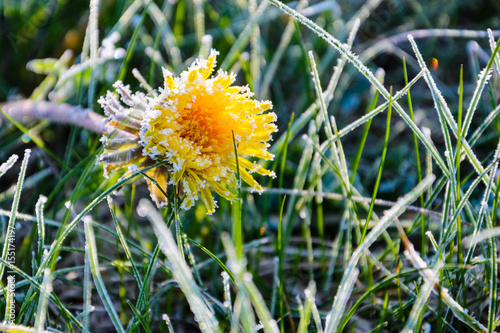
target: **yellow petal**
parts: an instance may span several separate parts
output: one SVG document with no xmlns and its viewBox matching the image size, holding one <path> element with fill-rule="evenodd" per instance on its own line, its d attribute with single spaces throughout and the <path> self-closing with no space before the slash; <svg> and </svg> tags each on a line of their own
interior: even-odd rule
<svg viewBox="0 0 500 333">
<path fill-rule="evenodd" d="M 219 183 L 219 182 L 212 181 L 208 182 L 208 183 L 213 190 L 222 197 L 223 197 L 228 200 L 232 200 L 234 199 L 234 195 L 226 188 Z"/>
<path fill-rule="evenodd" d="M 172 76 L 165 76 L 165 86 L 169 88 L 171 90 L 175 88 L 175 84 L 174 80 Z"/>
<path fill-rule="evenodd" d="M 163 207 L 167 205 L 168 201 L 166 194 L 167 187 L 168 181 L 168 174 L 167 170 L 164 166 L 160 166 L 153 169 L 148 170 L 145 174 L 156 182 L 153 182 L 149 179 L 147 179 L 147 182 L 151 197 L 158 207 Z"/>
<path fill-rule="evenodd" d="M 215 203 L 213 199 L 213 197 L 208 186 L 203 187 L 205 188 L 200 188 L 200 191 L 201 197 L 206 207 L 207 211 L 208 214 L 212 214 L 215 210 Z"/>
<path fill-rule="evenodd" d="M 270 176 L 274 176 L 274 172 L 268 170 L 264 168 L 260 165 L 255 163 L 253 163 L 244 158 L 240 157 L 238 157 L 238 161 L 239 165 L 247 169 L 251 173 L 255 172 L 261 175 Z"/>
<path fill-rule="evenodd" d="M 204 79 L 206 80 L 214 70 L 217 53 L 216 51 L 212 50 L 210 55 L 206 61 L 206 63 L 205 68 L 201 68 L 199 71 L 203 78 Z"/>
<path fill-rule="evenodd" d="M 179 182 L 183 176 L 186 169 L 185 164 L 184 164 L 183 168 L 175 171 L 174 172 L 172 176 L 172 182 L 175 184 L 179 183 Z"/>
</svg>

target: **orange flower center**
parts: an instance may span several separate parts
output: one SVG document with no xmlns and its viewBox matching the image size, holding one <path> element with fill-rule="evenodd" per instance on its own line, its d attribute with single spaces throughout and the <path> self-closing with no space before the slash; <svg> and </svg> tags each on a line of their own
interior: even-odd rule
<svg viewBox="0 0 500 333">
<path fill-rule="evenodd" d="M 231 153 L 233 148 L 232 137 L 232 129 L 235 128 L 235 120 L 228 116 L 227 112 L 215 112 L 220 109 L 222 105 L 216 105 L 216 109 L 201 101 L 199 103 L 195 103 L 183 109 L 176 121 L 180 125 L 179 136 L 190 141 L 195 145 L 199 147 L 201 153 L 216 153 L 222 156 L 226 156 Z"/>
</svg>

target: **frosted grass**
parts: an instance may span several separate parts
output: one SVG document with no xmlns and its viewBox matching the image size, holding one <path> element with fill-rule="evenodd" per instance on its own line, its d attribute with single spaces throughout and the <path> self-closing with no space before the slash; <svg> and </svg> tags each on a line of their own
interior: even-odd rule
<svg viewBox="0 0 500 333">
<path fill-rule="evenodd" d="M 167 258 L 174 278 L 183 292 L 197 321 L 202 332 L 221 332 L 216 319 L 213 313 L 207 306 L 201 295 L 200 291 L 193 278 L 191 271 L 184 260 L 181 256 L 177 245 L 171 232 L 165 224 L 161 216 L 149 201 L 142 199 L 139 203 L 138 209 L 142 209 L 146 213 L 148 218 L 151 222 L 159 243 L 160 248 Z"/>
<path fill-rule="evenodd" d="M 352 63 L 355 67 L 380 93 L 386 100 L 390 99 L 389 93 L 385 87 L 379 82 L 371 71 L 349 50 L 339 41 L 313 22 L 299 13 L 284 4 L 278 0 L 270 0 L 273 4 L 286 13 L 290 15 L 306 26 L 328 42 L 332 46 L 338 50 L 341 54 L 345 56 L 348 61 Z M 421 131 L 397 102 L 393 102 L 393 106 L 398 113 L 417 136 L 431 153 L 436 162 L 443 172 L 449 178 L 451 177 L 451 173 L 443 159 L 435 147 L 428 142 Z"/>
<path fill-rule="evenodd" d="M 18 159 L 18 155 L 13 154 L 6 162 L 5 162 L 0 165 L 0 177 L 1 177 L 10 169 L 11 169 Z"/>
<path fill-rule="evenodd" d="M 414 201 L 426 190 L 431 186 L 436 177 L 432 175 L 427 177 L 410 192 L 398 200 L 398 204 L 385 213 L 376 226 L 369 232 L 364 240 L 353 253 L 346 268 L 336 294 L 332 309 L 329 313 L 329 319 L 326 325 L 325 332 L 335 332 L 339 324 L 343 314 L 354 283 L 358 274 L 357 263 L 366 250 L 370 247 L 385 230 L 393 220 L 403 213 L 408 205 Z"/>
<path fill-rule="evenodd" d="M 119 316 L 116 310 L 100 273 L 100 271 L 97 253 L 98 249 L 96 244 L 95 237 L 90 217 L 85 217 L 84 220 L 85 233 L 86 237 L 85 250 L 88 257 L 91 270 L 95 286 L 106 310 L 117 332 L 122 333 L 126 332 L 122 324 Z"/>
<path fill-rule="evenodd" d="M 7 234 L 2 248 L 2 252 L 0 266 L 0 279 L 2 279 L 4 271 L 4 261 L 6 261 L 10 242 L 7 238 L 10 234 L 10 232 L 14 232 L 15 228 L 15 222 L 19 204 L 23 185 L 24 180 L 28 163 L 31 153 L 31 149 L 26 149 L 19 174 L 15 193 L 11 208 L 9 220 L 7 226 Z M 16 158 L 11 157 L 6 163 L 5 171 L 15 163 Z M 4 166 L 5 164 L 1 165 Z"/>
<path fill-rule="evenodd" d="M 49 296 L 53 289 L 52 284 L 54 277 L 50 270 L 45 268 L 43 281 L 41 287 L 40 296 L 38 301 L 37 314 L 35 323 L 34 327 L 36 333 L 41 333 L 45 331 L 44 329 L 46 317 L 47 315 Z"/>
</svg>

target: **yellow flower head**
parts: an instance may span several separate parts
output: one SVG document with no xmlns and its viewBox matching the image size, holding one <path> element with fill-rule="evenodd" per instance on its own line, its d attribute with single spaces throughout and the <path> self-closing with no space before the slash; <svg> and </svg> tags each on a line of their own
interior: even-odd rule
<svg viewBox="0 0 500 333">
<path fill-rule="evenodd" d="M 253 100 L 249 87 L 231 86 L 235 79 L 235 75 L 220 71 L 215 76 L 210 77 L 215 67 L 217 51 L 212 50 L 208 59 L 198 59 L 178 77 L 174 77 L 170 72 L 164 70 L 165 85 L 158 96 L 147 100 L 143 94 L 133 94 L 118 81 L 115 86 L 122 100 L 129 108 L 124 108 L 115 95 L 110 93 L 100 101 L 113 124 L 134 134 L 138 134 L 139 140 L 130 140 L 126 142 L 122 139 L 117 143 L 105 136 L 106 150 L 100 159 L 105 165 L 105 173 L 118 168 L 144 166 L 163 161 L 167 163 L 148 172 L 148 176 L 155 180 L 165 191 L 167 184 L 179 184 L 185 195 L 181 207 L 187 209 L 192 206 L 200 195 L 209 213 L 213 213 L 216 206 L 211 189 L 221 196 L 230 200 L 234 198 L 232 193 L 224 185 L 236 186 L 236 162 L 233 143 L 236 143 L 240 176 L 244 182 L 257 191 L 263 190 L 250 174 L 255 173 L 274 177 L 273 173 L 241 156 L 250 156 L 269 160 L 275 157 L 267 151 L 271 134 L 277 130 L 275 123 L 276 117 L 275 113 L 263 113 L 272 107 L 271 102 Z M 166 196 L 148 181 L 152 197 L 159 206 L 166 204 Z"/>
</svg>

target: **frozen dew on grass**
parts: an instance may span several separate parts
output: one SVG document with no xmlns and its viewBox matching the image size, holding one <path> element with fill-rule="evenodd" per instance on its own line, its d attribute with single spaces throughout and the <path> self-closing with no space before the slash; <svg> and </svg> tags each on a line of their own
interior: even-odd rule
<svg viewBox="0 0 500 333">
<path fill-rule="evenodd" d="M 134 139 L 114 138 L 112 134 L 102 136 L 105 148 L 100 160 L 104 166 L 105 175 L 112 171 L 125 169 L 130 174 L 137 170 L 161 162 L 165 163 L 146 172 L 147 181 L 152 198 L 159 207 L 167 205 L 166 189 L 169 184 L 179 186 L 185 198 L 180 206 L 184 209 L 190 208 L 200 196 L 210 215 L 217 206 L 211 191 L 228 200 L 236 199 L 233 189 L 237 184 L 236 174 L 254 190 L 261 192 L 262 188 L 253 178 L 252 173 L 274 177 L 274 173 L 249 160 L 246 156 L 272 161 L 274 155 L 268 151 L 271 134 L 277 130 L 275 113 L 265 112 L 273 107 L 270 101 L 260 101 L 253 99 L 253 93 L 245 86 L 234 86 L 235 75 L 220 70 L 213 76 L 218 51 L 212 50 L 207 59 L 199 58 L 177 78 L 169 70 L 163 69 L 164 83 L 157 94 L 151 91 L 151 98 L 140 92 L 134 93 L 119 80 L 113 85 L 117 93 L 109 92 L 98 100 L 104 109 L 110 125 L 133 135 Z M 237 159 L 234 150 L 234 143 L 237 148 Z"/>
<path fill-rule="evenodd" d="M 0 177 L 4 175 L 16 162 L 19 156 L 14 154 L 5 162 L 0 165 Z"/>
</svg>

